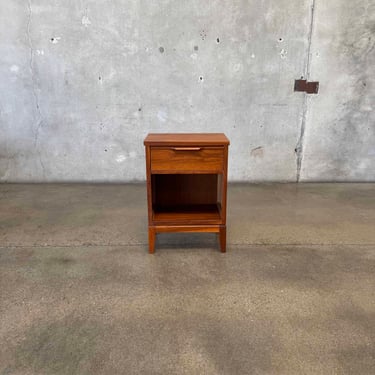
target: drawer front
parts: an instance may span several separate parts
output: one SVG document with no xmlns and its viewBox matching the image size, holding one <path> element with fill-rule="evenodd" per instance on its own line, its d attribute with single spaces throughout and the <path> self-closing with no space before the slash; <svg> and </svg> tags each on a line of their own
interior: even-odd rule
<svg viewBox="0 0 375 375">
<path fill-rule="evenodd" d="M 224 151 L 223 147 L 174 147 L 151 147 L 151 170 L 155 173 L 167 173 L 171 172 L 176 173 L 191 173 L 220 172 L 223 170 Z"/>
</svg>

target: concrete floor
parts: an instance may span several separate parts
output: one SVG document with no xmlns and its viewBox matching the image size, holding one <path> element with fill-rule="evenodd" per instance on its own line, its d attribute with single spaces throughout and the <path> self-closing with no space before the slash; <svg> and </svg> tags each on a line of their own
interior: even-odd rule
<svg viewBox="0 0 375 375">
<path fill-rule="evenodd" d="M 187 235 L 164 235 L 159 237 L 154 255 L 147 254 L 146 187 L 138 185 L 0 185 L 0 374 L 325 374 L 375 374 L 375 184 L 269 184 L 264 185 L 233 185 L 229 186 L 227 254 L 219 253 L 215 235 L 209 234 Z"/>
</svg>

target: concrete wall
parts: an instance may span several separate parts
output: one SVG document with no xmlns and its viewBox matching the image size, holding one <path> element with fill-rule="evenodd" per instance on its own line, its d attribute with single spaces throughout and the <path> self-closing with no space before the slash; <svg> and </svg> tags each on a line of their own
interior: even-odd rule
<svg viewBox="0 0 375 375">
<path fill-rule="evenodd" d="M 321 80 L 321 90 L 317 97 L 308 97 L 304 151 L 301 176 L 303 180 L 367 181 L 375 180 L 375 40 L 375 4 L 374 0 L 330 1 L 318 0 L 315 12 L 315 18 L 311 48 L 311 78 Z"/>
<path fill-rule="evenodd" d="M 0 181 L 132 181 L 145 179 L 143 139 L 148 132 L 225 132 L 231 141 L 229 174 L 232 181 L 256 181 L 375 180 L 374 85 L 375 8 L 372 0 L 339 1 L 307 0 L 194 0 L 188 1 L 158 0 L 3 0 L 0 6 Z M 320 93 L 314 96 L 293 92 L 294 80 L 301 77 L 320 81 Z"/>
</svg>

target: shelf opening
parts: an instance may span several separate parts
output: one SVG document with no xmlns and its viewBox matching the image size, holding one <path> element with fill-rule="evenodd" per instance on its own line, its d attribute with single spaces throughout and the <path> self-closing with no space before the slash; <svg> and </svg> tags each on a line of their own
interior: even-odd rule
<svg viewBox="0 0 375 375">
<path fill-rule="evenodd" d="M 154 220 L 205 220 L 220 221 L 221 215 L 221 176 L 216 174 L 154 174 L 152 177 L 152 203 Z"/>
</svg>

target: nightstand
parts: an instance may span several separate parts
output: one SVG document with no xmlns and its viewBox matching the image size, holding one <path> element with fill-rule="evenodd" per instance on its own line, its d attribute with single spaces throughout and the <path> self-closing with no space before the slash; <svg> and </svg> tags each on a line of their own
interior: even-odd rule
<svg viewBox="0 0 375 375">
<path fill-rule="evenodd" d="M 163 133 L 149 134 L 144 141 L 146 156 L 148 216 L 149 253 L 154 253 L 156 234 L 166 232 L 211 232 L 219 234 L 221 251 L 226 252 L 226 213 L 227 191 L 227 169 L 229 140 L 223 133 Z"/>
</svg>

